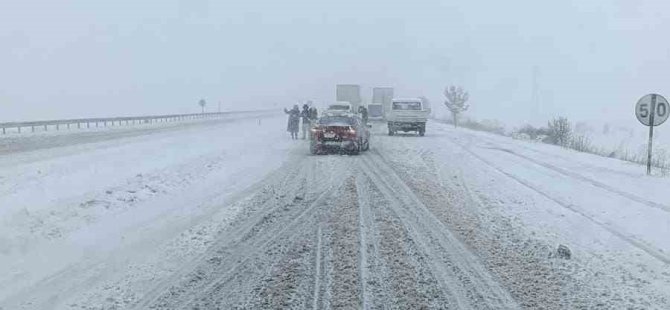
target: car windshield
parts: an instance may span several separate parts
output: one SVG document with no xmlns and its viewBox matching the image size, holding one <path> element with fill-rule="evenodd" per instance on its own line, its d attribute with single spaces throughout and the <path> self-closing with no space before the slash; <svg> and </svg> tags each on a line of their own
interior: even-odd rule
<svg viewBox="0 0 670 310">
<path fill-rule="evenodd" d="M 670 15 L 670 0 L 471 0 L 371 1 L 227 0 L 0 0 L 0 310 L 253 309 L 548 309 L 670 309 Z"/>
<path fill-rule="evenodd" d="M 328 107 L 330 108 L 328 109 L 333 110 L 340 110 L 345 111 L 350 109 L 351 108 L 347 105 L 332 105 Z"/>
<path fill-rule="evenodd" d="M 327 116 L 321 118 L 318 123 L 321 125 L 328 126 L 350 126 L 355 124 L 355 119 L 351 117 L 343 116 Z"/>
<path fill-rule="evenodd" d="M 393 110 L 421 110 L 421 103 L 419 102 L 393 102 Z"/>
</svg>

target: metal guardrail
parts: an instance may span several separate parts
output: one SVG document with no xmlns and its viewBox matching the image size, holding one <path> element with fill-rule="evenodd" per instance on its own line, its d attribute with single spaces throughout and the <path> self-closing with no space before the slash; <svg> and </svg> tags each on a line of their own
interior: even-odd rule
<svg viewBox="0 0 670 310">
<path fill-rule="evenodd" d="M 2 134 L 6 134 L 7 129 L 17 129 L 18 133 L 22 133 L 22 128 L 30 128 L 30 132 L 34 132 L 36 128 L 43 128 L 45 132 L 51 127 L 59 131 L 62 125 L 69 129 L 75 125 L 79 129 L 83 127 L 90 128 L 93 123 L 95 127 L 100 127 L 101 123 L 103 127 L 111 126 L 115 126 L 115 123 L 119 125 L 147 124 L 163 122 L 173 122 L 189 120 L 216 118 L 236 114 L 241 114 L 265 112 L 269 112 L 274 110 L 257 110 L 255 111 L 240 111 L 222 112 L 202 113 L 143 116 L 123 117 L 101 118 L 66 119 L 54 120 L 37 121 L 19 122 L 10 122 L 0 123 L 0 127 L 2 130 Z"/>
</svg>

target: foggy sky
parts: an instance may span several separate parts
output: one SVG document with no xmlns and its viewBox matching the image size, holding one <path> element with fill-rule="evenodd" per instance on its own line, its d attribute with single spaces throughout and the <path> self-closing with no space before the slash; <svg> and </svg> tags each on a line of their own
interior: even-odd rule
<svg viewBox="0 0 670 310">
<path fill-rule="evenodd" d="M 404 4 L 387 1 L 148 1 L 23 1 L 0 2 L 0 121 L 149 114 L 198 112 L 197 100 L 206 98 L 209 111 L 215 111 L 220 101 L 224 110 L 287 106 L 307 98 L 323 104 L 334 100 L 335 83 L 356 83 L 364 86 L 364 96 L 369 102 L 371 86 L 394 86 L 398 96 L 427 96 L 435 109 L 442 105 L 444 85 L 458 84 L 470 91 L 472 108 L 468 115 L 478 118 L 495 118 L 508 123 L 539 122 L 556 115 L 585 120 L 604 119 L 634 121 L 633 107 L 637 99 L 648 92 L 658 92 L 670 98 L 670 41 L 666 39 L 670 28 L 669 1 L 412 1 Z M 532 102 L 533 70 L 536 74 L 538 104 Z"/>
</svg>

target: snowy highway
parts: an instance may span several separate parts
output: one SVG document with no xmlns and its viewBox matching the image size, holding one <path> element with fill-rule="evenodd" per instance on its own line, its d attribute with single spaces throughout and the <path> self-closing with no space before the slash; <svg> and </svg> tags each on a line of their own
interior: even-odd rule
<svg viewBox="0 0 670 310">
<path fill-rule="evenodd" d="M 286 131 L 286 115 L 265 113 L 252 116 L 173 125 L 163 128 L 110 129 L 99 134 L 63 133 L 5 137 L 0 140 L 0 309 L 547 309 L 670 309 L 670 178 L 646 177 L 640 166 L 530 142 L 461 129 L 430 120 L 425 137 L 406 135 L 387 136 L 383 123 L 374 124 L 370 150 L 358 156 L 310 155 L 307 140 L 292 141 Z M 560 244 L 570 248 L 571 257 L 562 257 L 556 250 Z"/>
</svg>

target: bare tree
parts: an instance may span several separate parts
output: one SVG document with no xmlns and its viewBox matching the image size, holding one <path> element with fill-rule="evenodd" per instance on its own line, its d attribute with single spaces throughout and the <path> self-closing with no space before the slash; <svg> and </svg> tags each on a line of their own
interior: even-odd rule
<svg viewBox="0 0 670 310">
<path fill-rule="evenodd" d="M 203 115 L 204 114 L 206 103 L 207 102 L 203 99 L 201 99 L 198 103 L 201 107 Z"/>
<path fill-rule="evenodd" d="M 566 147 L 570 142 L 572 134 L 572 129 L 570 123 L 566 117 L 558 117 L 548 122 L 548 127 L 550 142 L 554 144 Z"/>
<path fill-rule="evenodd" d="M 469 98 L 468 92 L 464 91 L 462 87 L 457 87 L 453 85 L 445 88 L 444 94 L 446 99 L 444 103 L 446 107 L 450 110 L 453 118 L 454 126 L 457 127 L 458 125 L 458 116 L 469 108 L 469 105 L 466 104 Z"/>
</svg>

